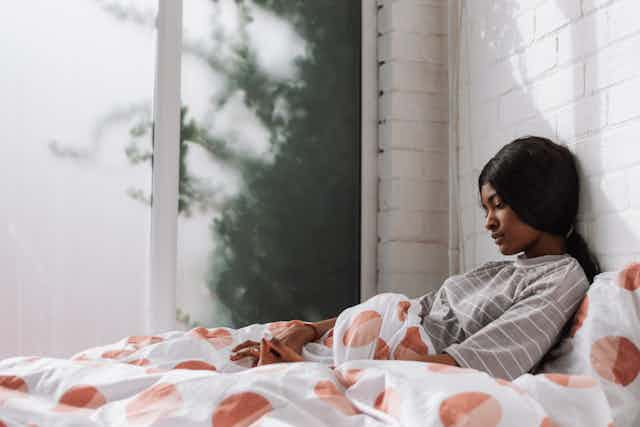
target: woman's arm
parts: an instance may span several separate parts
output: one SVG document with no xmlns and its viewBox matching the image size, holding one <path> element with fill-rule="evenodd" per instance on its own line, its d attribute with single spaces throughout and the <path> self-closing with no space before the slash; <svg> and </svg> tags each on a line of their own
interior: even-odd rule
<svg viewBox="0 0 640 427">
<path fill-rule="evenodd" d="M 328 319 L 315 322 L 305 322 L 305 324 L 310 326 L 314 329 L 315 333 L 314 339 L 318 339 L 322 336 L 329 330 L 334 327 L 337 318 L 336 317 Z"/>
</svg>

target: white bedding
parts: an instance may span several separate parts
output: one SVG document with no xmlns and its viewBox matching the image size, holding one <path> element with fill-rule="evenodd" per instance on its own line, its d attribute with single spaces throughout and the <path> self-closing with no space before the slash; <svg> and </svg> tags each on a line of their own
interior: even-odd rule
<svg viewBox="0 0 640 427">
<path fill-rule="evenodd" d="M 493 427 L 608 426 L 612 419 L 609 406 L 598 381 L 589 376 L 553 374 L 525 375 L 512 382 L 493 378 L 483 372 L 415 361 L 392 360 L 410 357 L 416 359 L 429 352 L 430 343 L 419 325 L 417 302 L 395 294 L 384 294 L 342 312 L 333 331 L 318 342 L 305 346 L 307 362 L 272 365 L 249 369 L 246 363 L 229 361 L 230 348 L 247 339 L 257 340 L 269 329 L 278 328 L 282 324 L 254 325 L 237 330 L 199 328 L 186 332 L 170 332 L 151 337 L 128 337 L 112 345 L 87 350 L 69 359 L 11 358 L 0 362 L 0 425 L 75 426 L 250 426 L 400 426 Z"/>
</svg>

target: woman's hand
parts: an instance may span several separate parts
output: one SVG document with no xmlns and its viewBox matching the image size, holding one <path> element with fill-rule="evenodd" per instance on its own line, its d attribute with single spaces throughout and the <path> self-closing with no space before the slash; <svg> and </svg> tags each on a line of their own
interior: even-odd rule
<svg viewBox="0 0 640 427">
<path fill-rule="evenodd" d="M 235 361 L 246 357 L 250 357 L 254 359 L 254 366 L 263 364 L 303 360 L 301 356 L 302 352 L 302 347 L 307 343 L 318 338 L 316 330 L 311 324 L 303 322 L 299 320 L 293 320 L 284 324 L 285 325 L 275 331 L 271 340 L 262 339 L 260 343 L 249 340 L 242 343 L 232 349 L 231 361 Z M 300 359 L 293 360 L 296 356 Z M 273 353 L 277 353 L 276 357 Z"/>
</svg>

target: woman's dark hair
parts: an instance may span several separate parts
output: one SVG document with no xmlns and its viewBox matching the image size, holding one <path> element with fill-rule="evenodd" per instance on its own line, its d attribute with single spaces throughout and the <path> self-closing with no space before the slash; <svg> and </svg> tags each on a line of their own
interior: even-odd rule
<svg viewBox="0 0 640 427">
<path fill-rule="evenodd" d="M 484 184 L 489 183 L 505 203 L 509 205 L 522 221 L 538 230 L 566 237 L 567 252 L 579 262 L 590 282 L 600 271 L 599 264 L 588 248 L 587 244 L 575 229 L 575 224 L 579 201 L 579 180 L 575 160 L 572 154 L 566 147 L 554 143 L 548 139 L 535 136 L 528 136 L 515 140 L 501 148 L 497 154 L 491 158 L 481 171 L 478 181 L 479 192 Z"/>
</svg>

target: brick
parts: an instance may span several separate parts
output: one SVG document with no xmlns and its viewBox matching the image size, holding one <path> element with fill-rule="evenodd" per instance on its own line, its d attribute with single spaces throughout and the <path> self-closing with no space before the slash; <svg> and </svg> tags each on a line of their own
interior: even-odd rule
<svg viewBox="0 0 640 427">
<path fill-rule="evenodd" d="M 607 98 L 601 93 L 581 99 L 557 112 L 558 122 L 558 138 L 565 140 L 569 140 L 600 129 L 606 126 L 607 122 Z"/>
<path fill-rule="evenodd" d="M 391 31 L 384 34 L 378 38 L 378 60 L 385 61 L 399 60 L 410 61 L 427 61 L 432 63 L 446 65 L 447 63 L 447 41 L 446 36 L 436 35 L 427 35 L 407 33 L 400 31 Z"/>
<path fill-rule="evenodd" d="M 388 120 L 379 126 L 379 130 L 380 146 L 385 149 L 393 148 L 428 149 L 432 149 L 448 150 L 448 125 L 445 123 L 435 123 L 412 121 Z"/>
<path fill-rule="evenodd" d="M 504 95 L 500 99 L 500 123 L 504 125 L 509 125 L 534 116 L 538 113 L 538 111 L 530 93 L 522 88 L 518 88 Z"/>
<path fill-rule="evenodd" d="M 623 255 L 637 252 L 640 245 L 640 212 L 636 211 L 627 211 L 625 212 L 606 215 L 596 218 L 593 225 L 592 232 L 593 246 L 596 253 L 611 255 Z"/>
<path fill-rule="evenodd" d="M 378 11 L 378 28 L 379 32 L 384 33 L 391 31 L 403 31 L 411 33 L 428 34 L 446 34 L 447 30 L 446 7 L 405 1 L 397 1 L 399 2 L 386 3 L 384 7 Z"/>
<path fill-rule="evenodd" d="M 393 90 L 399 90 L 416 91 L 436 93 L 448 93 L 448 77 L 446 71 L 443 67 L 425 62 L 405 61 L 394 61 L 386 63 L 379 68 L 379 88 L 384 91 Z"/>
<path fill-rule="evenodd" d="M 627 171 L 627 184 L 629 192 L 629 204 L 632 209 L 640 210 L 640 165 L 639 165 L 632 168 Z"/>
<path fill-rule="evenodd" d="M 558 71 L 540 80 L 530 87 L 517 89 L 501 97 L 500 104 L 500 115 L 501 123 L 507 125 L 532 117 L 543 111 L 562 105 L 580 97 L 584 92 L 584 69 L 581 63 Z"/>
<path fill-rule="evenodd" d="M 636 123 L 632 123 L 616 128 L 601 135 L 596 135 L 579 141 L 575 144 L 574 149 L 582 171 L 586 177 L 598 175 L 608 172 L 613 172 L 629 168 L 638 162 L 638 157 L 630 154 L 638 152 L 637 136 L 640 135 L 640 122 Z"/>
<path fill-rule="evenodd" d="M 533 86 L 532 91 L 534 98 L 536 108 L 541 111 L 561 106 L 578 98 L 584 94 L 584 68 L 582 64 L 576 65 L 559 70 L 550 76 L 541 80 Z"/>
<path fill-rule="evenodd" d="M 448 245 L 449 227 L 449 220 L 448 213 L 430 213 L 422 213 L 422 230 L 420 240 Z"/>
<path fill-rule="evenodd" d="M 497 59 L 505 58 L 510 55 L 526 46 L 530 45 L 534 37 L 534 32 L 535 14 L 533 10 L 518 14 L 518 10 L 509 9 L 505 9 L 506 3 L 500 8 L 491 8 L 491 12 L 488 16 L 487 33 L 487 38 L 491 40 L 494 53 L 493 57 Z"/>
<path fill-rule="evenodd" d="M 381 271 L 385 273 L 424 273 L 439 272 L 448 270 L 448 256 L 446 246 L 440 244 L 436 244 L 413 242 L 384 242 L 379 245 L 379 249 L 381 256 Z"/>
<path fill-rule="evenodd" d="M 382 178 L 421 178 L 423 175 L 423 164 L 424 158 L 423 153 L 415 151 L 403 150 L 387 150 L 380 154 L 379 175 Z"/>
<path fill-rule="evenodd" d="M 609 118 L 609 122 L 613 124 L 621 122 L 640 116 L 640 87 L 640 78 L 639 78 L 616 85 L 610 88 L 609 93 L 609 103 L 608 108 Z"/>
<path fill-rule="evenodd" d="M 427 180 L 432 180 L 436 181 L 447 182 L 449 169 L 448 158 L 448 152 L 426 151 L 417 155 L 422 157 L 421 166 L 422 164 L 421 177 Z"/>
<path fill-rule="evenodd" d="M 545 72 L 553 68 L 557 63 L 557 38 L 554 36 L 548 36 L 535 42 L 532 46 L 523 52 L 518 59 L 520 66 L 520 70 L 527 81 L 531 81 Z"/>
<path fill-rule="evenodd" d="M 625 210 L 628 206 L 628 196 L 626 175 L 624 171 L 606 174 L 602 177 L 595 178 L 589 181 L 595 181 L 595 185 L 590 187 L 591 193 L 592 211 L 595 217 L 597 217 L 604 213 L 618 212 Z"/>
<path fill-rule="evenodd" d="M 397 119 L 402 120 L 446 122 L 448 119 L 448 100 L 447 95 L 409 92 L 386 92 L 380 97 L 379 104 L 379 113 L 381 118 L 388 119 Z"/>
<path fill-rule="evenodd" d="M 608 15 L 606 10 L 583 17 L 583 18 L 561 30 L 558 34 L 558 60 L 560 64 L 571 62 L 590 54 L 595 53 L 609 42 L 609 28 Z"/>
<path fill-rule="evenodd" d="M 448 209 L 448 188 L 446 183 L 442 183 L 404 179 L 381 180 L 381 210 L 396 209 L 400 209 L 412 211 L 435 211 L 446 212 Z"/>
<path fill-rule="evenodd" d="M 417 240 L 421 238 L 423 233 L 423 218 L 424 214 L 420 212 L 414 212 L 399 210 L 391 210 L 378 213 L 378 219 L 379 223 L 378 230 L 382 241 L 397 240 Z"/>
<path fill-rule="evenodd" d="M 472 82 L 477 93 L 474 96 L 474 110 L 479 102 L 486 102 L 494 99 L 514 88 L 519 86 L 523 83 L 519 79 L 519 73 L 517 64 L 513 64 L 511 58 L 491 65 L 483 72 L 478 74 L 476 78 L 472 78 Z"/>
<path fill-rule="evenodd" d="M 607 47 L 598 52 L 598 54 L 588 59 L 586 63 L 586 72 L 585 83 L 587 93 L 605 88 L 634 76 L 640 74 L 640 45 L 640 37 L 635 37 L 621 41 Z"/>
<path fill-rule="evenodd" d="M 638 17 L 640 14 L 640 3 L 636 0 L 624 0 L 613 4 L 608 10 L 610 18 L 609 25 L 612 40 L 616 40 L 634 33 L 640 32 L 640 24 Z"/>
<path fill-rule="evenodd" d="M 581 15 L 581 9 L 580 0 L 563 0 L 559 2 L 555 0 L 549 0 L 539 5 L 536 9 L 536 28 L 535 33 L 537 38 L 541 37 L 567 24 Z"/>
<path fill-rule="evenodd" d="M 556 139 L 556 116 L 552 114 L 544 114 L 546 115 L 538 116 L 517 124 L 508 129 L 508 141 L 503 141 L 506 143 L 514 139 L 529 135 L 545 137 L 555 141 Z"/>
</svg>

